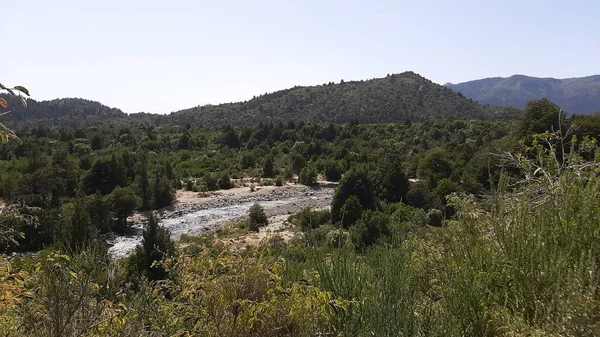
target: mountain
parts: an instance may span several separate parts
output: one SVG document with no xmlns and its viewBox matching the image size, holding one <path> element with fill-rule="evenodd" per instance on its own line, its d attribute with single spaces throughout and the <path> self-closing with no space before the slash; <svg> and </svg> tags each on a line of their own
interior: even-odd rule
<svg viewBox="0 0 600 337">
<path fill-rule="evenodd" d="M 523 75 L 516 75 L 506 78 L 490 78 L 455 84 L 446 84 L 445 86 L 468 97 L 481 103 L 497 106 L 508 106 L 522 109 L 531 100 L 546 98 L 562 107 L 565 111 L 571 114 L 590 114 L 600 111 L 600 75 L 578 78 L 561 79 L 528 77 Z"/>
<path fill-rule="evenodd" d="M 380 123 L 412 121 L 420 121 L 432 118 L 442 118 L 453 117 L 461 119 L 517 119 L 520 113 L 515 109 L 498 108 L 481 105 L 445 87 L 432 82 L 413 72 L 406 72 L 366 81 L 353 81 L 304 87 L 300 86 L 259 96 L 245 102 L 201 106 L 172 113 L 168 116 L 174 123 L 198 123 L 204 125 L 234 124 L 239 125 L 254 124 L 260 122 L 299 120 L 318 122 L 335 122 L 340 123 L 356 120 L 367 123 Z"/>
<path fill-rule="evenodd" d="M 29 98 L 27 107 L 23 106 L 18 98 L 2 95 L 9 103 L 11 113 L 2 117 L 2 121 L 11 126 L 33 126 L 42 123 L 54 126 L 77 127 L 99 125 L 109 122 L 124 121 L 140 121 L 166 125 L 198 124 L 203 125 L 241 125 L 256 124 L 260 122 L 285 122 L 289 120 L 319 122 L 333 122 L 342 123 L 352 121 L 367 123 L 381 123 L 413 121 L 422 121 L 435 118 L 446 118 L 492 120 L 518 119 L 520 113 L 517 109 L 484 106 L 412 72 L 406 72 L 372 80 L 335 83 L 314 86 L 296 87 L 262 95 L 245 102 L 201 106 L 164 115 L 140 113 L 129 115 L 116 108 L 111 108 L 94 101 L 76 98 L 66 98 L 47 101 L 36 101 Z"/>
<path fill-rule="evenodd" d="M 37 101 L 33 99 L 27 99 L 27 106 L 23 105 L 19 98 L 6 95 L 0 95 L 3 98 L 8 102 L 10 113 L 3 116 L 2 121 L 9 125 L 35 125 L 41 123 L 47 123 L 50 125 L 56 125 L 73 127 L 97 125 L 109 121 L 131 118 L 127 114 L 118 109 L 108 107 L 98 102 L 79 98 L 66 98 L 43 101 Z"/>
</svg>

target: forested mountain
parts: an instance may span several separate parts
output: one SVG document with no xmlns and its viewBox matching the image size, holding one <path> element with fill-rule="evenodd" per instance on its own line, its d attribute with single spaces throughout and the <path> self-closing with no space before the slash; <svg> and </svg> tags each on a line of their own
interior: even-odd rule
<svg viewBox="0 0 600 337">
<path fill-rule="evenodd" d="M 434 83 L 413 72 L 406 72 L 372 80 L 335 83 L 305 87 L 297 87 L 259 96 L 245 102 L 202 106 L 173 113 L 169 116 L 175 123 L 198 123 L 206 125 L 231 124 L 242 125 L 259 121 L 273 121 L 302 120 L 316 122 L 334 122 L 341 123 L 353 120 L 369 123 L 381 123 L 410 121 L 421 121 L 428 118 L 451 117 L 466 119 L 515 119 L 518 115 L 518 111 L 511 109 L 495 108 L 480 105 L 444 87 Z"/>
<path fill-rule="evenodd" d="M 3 117 L 2 121 L 10 125 L 38 125 L 42 122 L 48 122 L 55 126 L 59 125 L 73 127 L 97 125 L 112 120 L 129 118 L 127 114 L 118 109 L 108 107 L 98 102 L 79 98 L 64 98 L 45 101 L 37 101 L 33 99 L 28 99 L 26 106 L 21 103 L 19 98 L 6 95 L 0 95 L 3 98 L 8 102 L 11 112 Z"/>
<path fill-rule="evenodd" d="M 529 101 L 546 98 L 562 107 L 565 111 L 571 114 L 590 114 L 600 111 L 600 75 L 578 78 L 561 79 L 532 77 L 521 75 L 515 75 L 508 78 L 499 78 L 501 77 L 483 79 L 456 84 L 447 83 L 447 87 L 483 104 L 488 104 L 496 106 L 508 106 L 522 109 Z"/>
<path fill-rule="evenodd" d="M 226 124 L 239 125 L 256 124 L 261 121 L 301 121 L 342 123 L 352 121 L 367 123 L 381 123 L 415 121 L 422 121 L 433 118 L 448 118 L 490 120 L 514 120 L 520 115 L 517 109 L 483 106 L 447 88 L 434 83 L 413 72 L 406 72 L 377 79 L 326 84 L 306 87 L 296 87 L 259 96 L 245 102 L 201 106 L 164 115 L 141 113 L 129 115 L 118 109 L 105 106 L 97 102 L 76 98 L 66 98 L 47 101 L 37 101 L 29 99 L 26 107 L 20 104 L 17 97 L 1 96 L 9 101 L 12 112 L 4 117 L 3 121 L 10 125 L 35 126 L 42 122 L 48 122 L 55 126 L 77 127 L 98 125 L 113 121 L 126 120 L 148 121 L 159 124 L 178 125 L 192 124 L 209 125 L 222 125 Z"/>
</svg>

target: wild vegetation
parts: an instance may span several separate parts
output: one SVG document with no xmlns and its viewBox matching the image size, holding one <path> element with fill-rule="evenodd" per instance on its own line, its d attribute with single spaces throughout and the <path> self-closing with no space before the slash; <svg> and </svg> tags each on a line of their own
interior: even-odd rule
<svg viewBox="0 0 600 337">
<path fill-rule="evenodd" d="M 0 214 L 0 246 L 5 255 L 0 261 L 0 332 L 7 336 L 474 336 L 594 336 L 600 334 L 600 193 L 596 139 L 600 136 L 598 116 L 566 118 L 555 104 L 545 100 L 529 103 L 520 121 L 478 121 L 449 118 L 434 121 L 368 124 L 351 121 L 343 124 L 284 121 L 247 126 L 156 125 L 146 120 L 117 120 L 98 126 L 20 126 L 17 131 L 24 143 L 8 142 L 0 150 L 0 196 L 7 204 Z M 273 232 L 261 246 L 232 246 L 226 240 L 236 229 L 201 238 L 186 238 L 182 246 L 171 241 L 168 229 L 162 228 L 151 212 L 174 202 L 174 189 L 205 191 L 230 188 L 247 178 L 274 184 L 297 180 L 310 186 L 320 179 L 339 181 L 330 210 L 304 210 L 289 218 L 296 235 L 287 242 Z M 149 214 L 142 242 L 130 257 L 116 261 L 107 255 L 102 234 L 128 231 L 130 215 L 137 211 Z M 269 221 L 258 204 L 251 209 L 246 226 L 252 232 Z"/>
</svg>

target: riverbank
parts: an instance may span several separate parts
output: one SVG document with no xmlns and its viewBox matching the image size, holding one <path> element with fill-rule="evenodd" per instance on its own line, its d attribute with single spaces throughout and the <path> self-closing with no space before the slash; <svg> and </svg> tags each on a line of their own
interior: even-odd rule
<svg viewBox="0 0 600 337">
<path fill-rule="evenodd" d="M 172 238 L 176 240 L 183 235 L 209 235 L 219 229 L 245 220 L 251 205 L 257 202 L 264 208 L 269 220 L 271 229 L 282 225 L 287 216 L 294 214 L 307 207 L 318 209 L 329 207 L 333 196 L 335 185 L 330 183 L 312 187 L 295 184 L 289 184 L 282 186 L 259 186 L 253 191 L 248 187 L 243 187 L 203 194 L 180 190 L 176 194 L 177 200 L 173 205 L 156 212 L 160 224 L 171 230 Z M 130 231 L 127 235 L 112 235 L 105 239 L 111 246 L 109 253 L 116 257 L 123 257 L 129 254 L 141 241 L 141 234 L 146 220 L 142 214 L 136 214 L 129 219 L 133 224 Z"/>
</svg>

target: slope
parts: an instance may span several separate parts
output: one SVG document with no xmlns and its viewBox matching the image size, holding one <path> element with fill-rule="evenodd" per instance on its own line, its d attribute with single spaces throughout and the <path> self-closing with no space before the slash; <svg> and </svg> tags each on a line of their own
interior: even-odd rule
<svg viewBox="0 0 600 337">
<path fill-rule="evenodd" d="M 274 121 L 300 120 L 316 122 L 336 122 L 341 123 L 353 120 L 368 123 L 381 123 L 410 121 L 420 121 L 432 118 L 442 118 L 453 117 L 461 119 L 513 119 L 518 117 L 518 110 L 483 106 L 445 87 L 434 83 L 413 72 L 406 72 L 372 80 L 335 83 L 305 87 L 297 87 L 259 96 L 245 102 L 203 106 L 175 112 L 170 115 L 172 121 L 178 124 L 187 123 L 197 123 L 205 125 L 235 124 L 240 125 Z"/>
<path fill-rule="evenodd" d="M 523 75 L 515 75 L 508 78 L 490 78 L 455 84 L 446 84 L 447 87 L 483 104 L 487 104 L 499 106 L 509 106 L 521 109 L 530 101 L 536 99 L 547 98 L 561 107 L 571 114 L 589 114 L 600 111 L 600 75 L 578 78 L 561 79 L 528 77 Z"/>
</svg>

